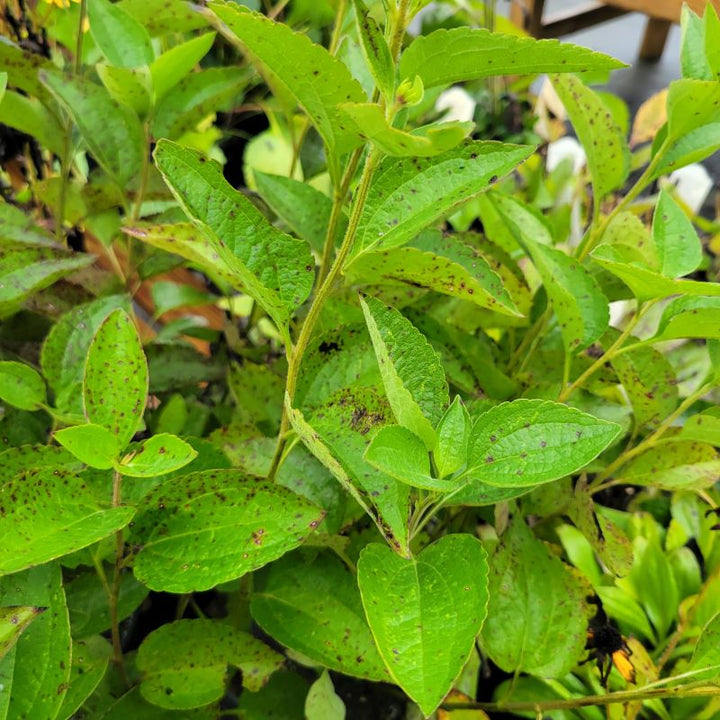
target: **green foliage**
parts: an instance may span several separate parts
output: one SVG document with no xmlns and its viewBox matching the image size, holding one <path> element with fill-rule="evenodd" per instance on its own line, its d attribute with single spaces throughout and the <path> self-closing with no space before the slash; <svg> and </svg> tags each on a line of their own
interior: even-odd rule
<svg viewBox="0 0 720 720">
<path fill-rule="evenodd" d="M 208 720 L 215 718 L 341 720 L 361 712 L 377 717 L 479 718 L 488 713 L 566 718 L 715 718 L 718 710 L 720 607 L 720 303 L 718 218 L 696 215 L 665 175 L 720 150 L 720 22 L 715 11 L 682 11 L 681 77 L 652 102 L 660 117 L 639 113 L 629 142 L 629 113 L 620 100 L 590 87 L 622 63 L 579 46 L 493 31 L 492 3 L 438 2 L 391 0 L 190 3 L 185 0 L 88 0 L 81 3 L 10 3 L 4 16 L 0 57 L 0 242 L 0 720 Z M 547 72 L 588 161 L 579 173 L 565 160 L 549 171 L 545 144 L 563 130 L 528 91 L 536 75 Z M 444 120 L 445 91 L 458 84 L 471 110 L 460 120 Z"/>
</svg>

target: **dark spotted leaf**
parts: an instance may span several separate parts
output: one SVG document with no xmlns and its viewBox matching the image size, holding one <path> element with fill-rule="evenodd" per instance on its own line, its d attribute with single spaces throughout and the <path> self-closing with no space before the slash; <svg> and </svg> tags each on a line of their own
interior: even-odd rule
<svg viewBox="0 0 720 720">
<path fill-rule="evenodd" d="M 388 158 L 382 161 L 374 176 L 359 224 L 354 253 L 397 247 L 406 243 L 426 227 L 447 214 L 456 206 L 489 187 L 494 181 L 508 173 L 531 154 L 533 147 L 490 142 L 468 142 L 445 153 L 429 158 Z"/>
<path fill-rule="evenodd" d="M 617 124 L 610 110 L 600 97 L 583 83 L 577 76 L 567 74 L 553 76 L 553 85 L 568 113 L 570 120 L 587 156 L 587 162 L 592 181 L 595 202 L 599 202 L 608 193 L 622 186 L 630 172 L 630 153 L 624 133 Z"/>
<path fill-rule="evenodd" d="M 351 281 L 362 284 L 375 284 L 379 281 L 425 287 L 439 293 L 461 298 L 479 306 L 507 315 L 517 317 L 520 313 L 504 285 L 502 277 L 495 271 L 486 257 L 473 247 L 454 236 L 444 236 L 438 231 L 428 231 L 423 233 L 409 246 L 374 252 L 361 253 L 344 271 Z"/>
<path fill-rule="evenodd" d="M 17 605 L 10 607 L 0 607 L 0 661 L 14 647 L 21 634 L 25 631 L 32 621 L 36 619 L 46 609 L 41 607 Z"/>
<path fill-rule="evenodd" d="M 58 563 L 49 563 L 8 577 L 0 577 L 0 601 L 3 607 L 31 606 L 45 609 L 22 634 L 15 645 L 0 661 L 0 683 L 2 687 L 0 706 L 4 718 L 12 719 L 19 718 L 55 718 L 62 706 L 71 670 L 71 643 L 66 600 L 63 590 L 61 569 Z"/>
<path fill-rule="evenodd" d="M 621 431 L 620 426 L 556 402 L 540 400 L 520 399 L 493 407 L 476 420 L 470 435 L 467 477 L 472 481 L 479 481 L 504 488 L 530 486 L 555 480 L 578 471 L 594 459 L 616 439 Z"/>
<path fill-rule="evenodd" d="M 283 664 L 283 657 L 259 640 L 222 622 L 205 619 L 179 620 L 165 625 L 150 633 L 142 642 L 137 655 L 137 666 L 141 674 L 140 692 L 152 705 L 177 710 L 194 708 L 212 703 L 222 697 L 228 677 L 228 665 L 240 668 L 243 674 L 243 685 L 253 691 L 259 690 L 273 672 Z"/>
<path fill-rule="evenodd" d="M 720 453 L 710 444 L 682 439 L 676 440 L 671 439 L 661 441 L 633 459 L 614 476 L 625 483 L 663 488 L 667 490 L 700 489 L 712 487 L 720 475 Z"/>
<path fill-rule="evenodd" d="M 402 55 L 399 69 L 401 78 L 411 78 L 418 74 L 427 88 L 497 75 L 513 75 L 558 72 L 580 72 L 592 70 L 607 70 L 622 67 L 621 62 L 609 56 L 594 52 L 589 49 L 553 40 L 540 40 L 512 35 L 505 35 L 478 28 L 459 27 L 447 30 L 443 29 L 416 38 Z"/>
<path fill-rule="evenodd" d="M 18 475 L 0 486 L 0 543 L 4 550 L 0 558 L 0 574 L 14 573 L 20 570 L 47 562 L 88 546 L 125 527 L 134 515 L 134 507 L 111 507 L 111 481 L 100 482 L 82 477 L 67 471 L 57 470 L 51 466 Z"/>
<path fill-rule="evenodd" d="M 399 424 L 421 437 L 429 451 L 436 445 L 435 428 L 449 402 L 448 388 L 443 367 L 438 356 L 422 334 L 398 311 L 370 296 L 360 300 L 378 361 L 386 393 L 395 416 Z"/>
<path fill-rule="evenodd" d="M 85 413 L 88 421 L 108 429 L 116 436 L 121 449 L 127 445 L 142 421 L 148 390 L 148 374 L 147 363 L 138 334 L 132 319 L 123 309 L 113 311 L 100 326 L 93 339 L 88 352 L 83 387 Z"/>
<path fill-rule="evenodd" d="M 289 26 L 275 22 L 260 14 L 249 12 L 241 6 L 212 2 L 209 6 L 237 37 L 250 60 L 273 86 L 292 96 L 308 115 L 323 139 L 331 155 L 338 158 L 361 143 L 360 138 L 346 127 L 337 108 L 340 102 L 364 102 L 364 93 L 345 65 L 334 57 L 323 47 L 315 44 L 304 34 L 293 32 Z"/>
<path fill-rule="evenodd" d="M 200 591 L 239 577 L 276 559 L 301 543 L 318 526 L 324 514 L 302 497 L 281 486 L 245 476 L 237 470 L 212 470 L 185 475 L 181 481 L 172 478 L 154 487 L 143 500 L 132 533 L 133 540 L 140 548 L 134 566 L 135 576 L 152 589 L 179 593 Z"/>
<path fill-rule="evenodd" d="M 260 303 L 281 329 L 286 327 L 293 312 L 308 296 L 314 280 L 314 263 L 307 244 L 291 237 L 274 228 L 250 201 L 230 186 L 223 176 L 221 167 L 195 151 L 168 141 L 160 141 L 154 155 L 156 163 L 166 182 L 191 220 L 204 231 L 214 252 L 250 295 Z"/>
<path fill-rule="evenodd" d="M 153 436 L 144 442 L 116 464 L 116 468 L 122 475 L 134 477 L 155 477 L 176 471 L 190 463 L 199 454 L 188 443 L 172 434 L 163 433 Z"/>
</svg>

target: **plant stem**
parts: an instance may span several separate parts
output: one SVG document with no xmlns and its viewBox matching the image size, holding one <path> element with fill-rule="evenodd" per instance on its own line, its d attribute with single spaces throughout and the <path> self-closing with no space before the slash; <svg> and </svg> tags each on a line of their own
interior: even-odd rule
<svg viewBox="0 0 720 720">
<path fill-rule="evenodd" d="M 294 399 L 301 363 L 322 309 L 332 291 L 334 284 L 342 269 L 345 261 L 353 246 L 363 208 L 365 203 L 374 171 L 379 161 L 379 153 L 373 150 L 367 158 L 356 194 L 351 215 L 346 233 L 335 260 L 316 294 L 304 323 L 303 324 L 295 346 L 289 356 L 286 384 L 286 397 L 292 405 Z M 278 441 L 269 472 L 267 477 L 272 480 L 277 472 L 286 441 L 286 434 L 290 426 L 285 402 L 284 404 Z"/>
<path fill-rule="evenodd" d="M 558 402 L 564 402 L 596 372 L 606 363 L 618 354 L 617 350 L 619 349 L 644 315 L 654 302 L 653 301 L 640 308 L 628 325 L 612 345 L 589 367 L 570 385 L 564 388 L 558 398 Z"/>
<path fill-rule="evenodd" d="M 623 466 L 630 460 L 656 444 L 677 419 L 699 399 L 705 395 L 712 388 L 712 384 L 702 384 L 696 391 L 692 393 L 659 425 L 657 429 L 636 446 L 627 450 L 620 455 L 603 471 L 597 475 L 591 488 L 591 492 L 595 493 L 607 486 L 603 481 L 612 476 L 614 472 Z"/>
<path fill-rule="evenodd" d="M 68 114 L 64 111 L 63 136 L 63 148 L 61 162 L 61 178 L 56 221 L 56 241 L 60 244 L 64 244 L 64 236 L 63 227 L 67 198 L 67 193 L 72 161 L 72 121 Z M 76 42 L 76 48 L 73 69 L 75 75 L 79 75 L 82 68 L 82 56 L 85 20 L 87 13 L 87 0 L 81 0 Z"/>
<path fill-rule="evenodd" d="M 318 283 L 322 284 L 328 273 L 331 265 L 337 229 L 342 213 L 342 208 L 363 151 L 362 147 L 355 150 L 351 156 L 339 187 L 334 194 L 333 204 L 326 234 L 318 279 Z"/>
<path fill-rule="evenodd" d="M 331 221 L 328 228 L 319 279 L 319 286 L 298 336 L 296 344 L 292 349 L 286 344 L 288 363 L 284 403 L 277 443 L 267 478 L 273 480 L 280 464 L 290 427 L 288 408 L 294 400 L 301 363 L 324 305 L 332 292 L 335 282 L 342 271 L 346 260 L 352 250 L 374 172 L 380 160 L 381 153 L 373 148 L 367 156 L 363 170 L 353 201 L 351 213 L 343 240 L 333 263 L 330 265 L 334 240 L 333 222 L 337 224 L 345 197 L 363 150 L 359 148 L 353 153 L 340 183 L 341 193 L 336 194 Z M 400 50 L 411 0 L 401 0 L 393 25 L 391 47 L 392 58 L 396 60 Z M 323 276 L 323 266 L 331 266 Z M 372 99 L 378 99 L 376 90 Z"/>
<path fill-rule="evenodd" d="M 123 531 L 119 530 L 115 533 L 116 548 L 113 578 L 109 602 L 113 651 L 113 660 L 116 665 L 124 684 L 129 687 L 129 681 L 123 655 L 119 624 L 119 612 L 118 608 L 121 579 L 121 567 L 123 559 L 124 544 Z M 113 479 L 112 507 L 120 507 L 121 501 L 121 474 L 114 470 Z"/>
<path fill-rule="evenodd" d="M 617 205 L 599 224 L 593 223 L 590 230 L 577 248 L 577 258 L 581 261 L 594 249 L 612 220 L 630 204 L 647 186 L 651 181 L 669 145 L 666 141 L 661 147 L 633 186 Z"/>
<path fill-rule="evenodd" d="M 562 699 L 537 702 L 530 701 L 514 702 L 480 702 L 444 703 L 441 707 L 446 710 L 476 709 L 493 712 L 541 712 L 553 710 L 568 710 L 591 706 L 604 706 L 614 704 L 655 699 L 717 696 L 719 691 L 716 685 L 703 684 L 699 686 L 682 686 L 670 688 L 657 688 L 615 692 L 603 695 L 597 695 L 568 699 Z"/>
</svg>

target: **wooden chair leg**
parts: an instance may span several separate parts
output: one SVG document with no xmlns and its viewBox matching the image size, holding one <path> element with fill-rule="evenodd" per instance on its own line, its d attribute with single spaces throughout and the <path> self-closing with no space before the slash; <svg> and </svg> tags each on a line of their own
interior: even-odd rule
<svg viewBox="0 0 720 720">
<path fill-rule="evenodd" d="M 542 25 L 542 18 L 545 2 L 545 0 L 512 0 L 510 14 L 510 18 L 513 23 L 527 31 L 531 35 L 535 37 L 541 37 Z"/>
<path fill-rule="evenodd" d="M 671 25 L 670 21 L 652 18 L 649 18 L 647 24 L 639 55 L 640 59 L 648 61 L 656 61 L 661 58 L 666 42 Z"/>
</svg>

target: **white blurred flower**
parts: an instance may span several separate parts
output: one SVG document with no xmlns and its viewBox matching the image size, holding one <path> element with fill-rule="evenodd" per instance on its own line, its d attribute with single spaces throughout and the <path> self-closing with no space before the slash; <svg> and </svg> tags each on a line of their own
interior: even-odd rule
<svg viewBox="0 0 720 720">
<path fill-rule="evenodd" d="M 546 165 L 548 172 L 552 172 L 561 162 L 567 158 L 571 158 L 573 162 L 573 170 L 576 174 L 585 166 L 587 159 L 584 149 L 576 139 L 568 136 L 559 139 L 548 144 Z"/>
<path fill-rule="evenodd" d="M 694 214 L 698 214 L 713 187 L 713 180 L 703 165 L 695 163 L 674 171 L 669 177 L 669 181 L 675 186 L 679 198 L 691 209 Z"/>
<path fill-rule="evenodd" d="M 441 120 L 446 122 L 455 121 L 460 121 L 464 122 L 472 120 L 475 112 L 476 103 L 470 95 L 460 86 L 453 86 L 439 95 L 435 104 L 435 110 L 439 112 L 448 111 Z"/>
</svg>

